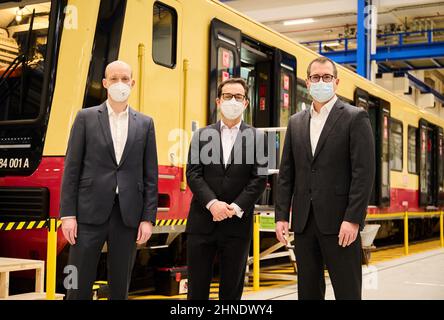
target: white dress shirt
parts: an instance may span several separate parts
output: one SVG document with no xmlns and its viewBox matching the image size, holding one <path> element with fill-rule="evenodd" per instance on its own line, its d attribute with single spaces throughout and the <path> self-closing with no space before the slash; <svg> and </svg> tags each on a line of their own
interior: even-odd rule
<svg viewBox="0 0 444 320">
<path fill-rule="evenodd" d="M 223 152 L 223 156 L 224 164 L 226 167 L 235 141 L 238 133 L 240 129 L 240 126 L 241 122 L 240 122 L 231 128 L 230 128 L 221 120 L 221 137 Z"/>
<path fill-rule="evenodd" d="M 117 164 L 119 164 L 121 159 L 128 135 L 128 126 L 129 122 L 128 113 L 128 106 L 124 111 L 117 114 L 114 112 L 107 99 L 106 104 L 109 118 L 110 128 Z M 118 194 L 118 185 L 116 189 L 116 194 Z"/>
<path fill-rule="evenodd" d="M 330 112 L 337 100 L 336 94 L 332 99 L 323 106 L 322 107 L 319 113 L 314 109 L 313 102 L 310 108 L 310 113 L 311 117 L 310 124 L 310 138 L 312 154 L 314 156 L 317 145 L 324 126 L 326 122 Z"/>
<path fill-rule="evenodd" d="M 226 166 L 228 162 L 233 146 L 238 134 L 240 129 L 241 121 L 237 124 L 230 128 L 221 120 L 220 125 L 221 138 L 224 164 Z M 233 206 L 237 216 L 241 218 L 244 212 L 237 204 L 231 202 L 231 206 Z M 217 201 L 217 199 L 213 199 L 205 206 L 209 210 L 212 205 Z"/>
</svg>

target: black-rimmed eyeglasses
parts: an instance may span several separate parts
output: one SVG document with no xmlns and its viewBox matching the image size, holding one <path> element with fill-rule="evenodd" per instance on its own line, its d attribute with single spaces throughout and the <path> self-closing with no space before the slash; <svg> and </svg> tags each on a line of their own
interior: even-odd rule
<svg viewBox="0 0 444 320">
<path fill-rule="evenodd" d="M 246 98 L 245 95 L 240 94 L 222 93 L 221 96 L 224 100 L 230 100 L 234 97 L 236 101 L 241 102 L 243 102 L 245 99 Z"/>
<path fill-rule="evenodd" d="M 322 77 L 323 82 L 327 82 L 326 83 L 333 81 L 335 78 L 335 76 L 330 74 L 318 75 L 317 74 L 309 76 L 309 80 L 314 83 L 319 82 Z"/>
</svg>

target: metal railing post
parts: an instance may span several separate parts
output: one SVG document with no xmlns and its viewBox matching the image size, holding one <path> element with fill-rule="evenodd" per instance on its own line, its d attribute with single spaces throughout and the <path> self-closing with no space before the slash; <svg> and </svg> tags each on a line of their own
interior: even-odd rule
<svg viewBox="0 0 444 320">
<path fill-rule="evenodd" d="M 57 248 L 57 218 L 49 218 L 48 221 L 47 251 L 46 274 L 46 300 L 55 300 L 56 282 L 56 270 Z"/>
<path fill-rule="evenodd" d="M 408 221 L 408 213 L 409 212 L 405 211 L 404 216 L 404 254 L 407 255 L 409 254 L 409 238 Z"/>
<path fill-rule="evenodd" d="M 440 216 L 440 239 L 441 247 L 444 247 L 444 211 L 442 210 L 441 209 Z"/>
<path fill-rule="evenodd" d="M 253 290 L 255 291 L 259 290 L 260 286 L 260 216 L 261 215 L 257 214 L 254 216 L 253 235 Z"/>
</svg>

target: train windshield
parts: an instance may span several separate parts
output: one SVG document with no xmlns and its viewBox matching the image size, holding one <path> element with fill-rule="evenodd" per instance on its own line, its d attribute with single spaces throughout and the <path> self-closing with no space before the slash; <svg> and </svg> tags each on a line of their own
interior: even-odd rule
<svg viewBox="0 0 444 320">
<path fill-rule="evenodd" d="M 37 167 L 41 159 L 47 126 L 55 84 L 56 67 L 58 51 L 63 25 L 65 1 L 58 0 L 46 1 L 29 0 L 25 1 L 8 1 L 0 0 L 0 176 L 13 175 L 30 175 Z"/>
<path fill-rule="evenodd" d="M 46 60 L 47 56 L 48 33 L 51 8 L 51 2 L 23 1 L 21 2 L 8 2 L 0 5 L 0 124 L 5 121 L 16 121 L 37 119 L 40 115 L 43 107 L 42 102 L 44 79 L 47 66 Z"/>
</svg>

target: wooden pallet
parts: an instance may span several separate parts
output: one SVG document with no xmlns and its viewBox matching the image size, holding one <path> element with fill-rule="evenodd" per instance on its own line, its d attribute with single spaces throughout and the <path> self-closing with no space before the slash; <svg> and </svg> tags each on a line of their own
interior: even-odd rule
<svg viewBox="0 0 444 320">
<path fill-rule="evenodd" d="M 0 300 L 8 299 L 9 300 L 42 300 L 46 298 L 46 294 L 44 291 L 44 268 L 45 262 L 40 260 L 17 259 L 13 258 L 0 258 Z M 22 271 L 27 270 L 36 270 L 35 292 L 28 293 L 9 296 L 9 281 L 11 272 Z M 56 299 L 63 298 L 63 295 L 56 295 Z"/>
</svg>

